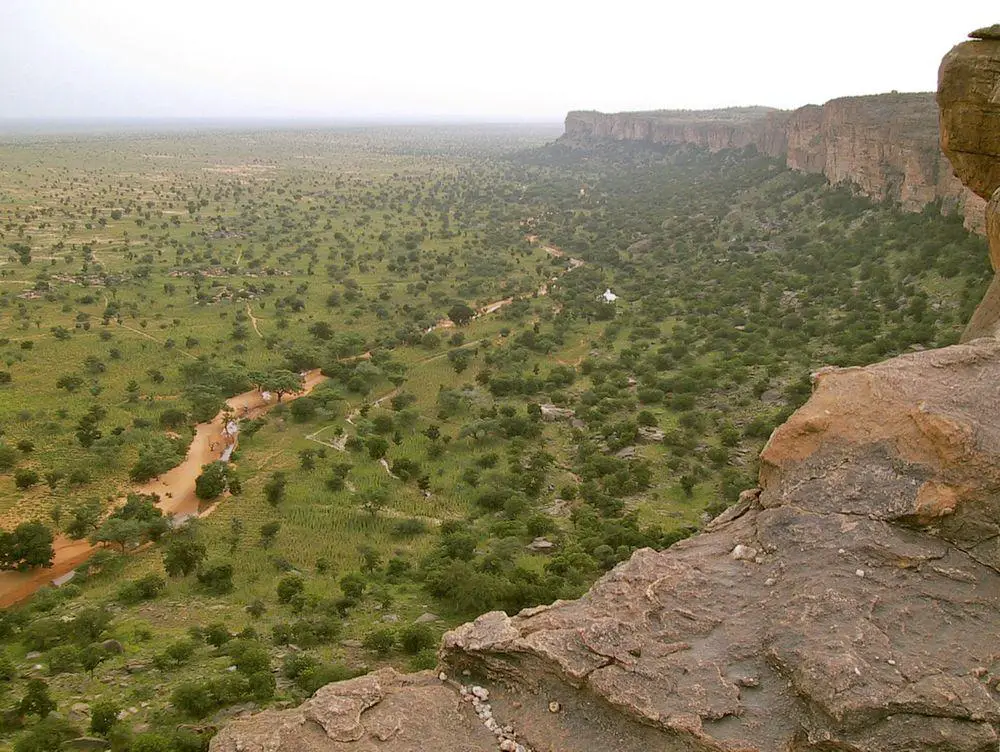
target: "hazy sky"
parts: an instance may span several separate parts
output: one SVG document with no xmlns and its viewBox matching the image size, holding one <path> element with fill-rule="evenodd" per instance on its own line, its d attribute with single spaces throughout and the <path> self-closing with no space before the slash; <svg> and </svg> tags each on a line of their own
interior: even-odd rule
<svg viewBox="0 0 1000 752">
<path fill-rule="evenodd" d="M 871 0 L 781 1 L 675 0 L 555 0 L 268 0 L 0 0 L 0 118 L 51 117 L 282 117 L 516 120 L 561 120 L 568 109 L 624 110 L 761 104 L 791 108 L 841 95 L 934 89 L 940 57 L 971 30 L 1000 20 L 996 0 Z"/>
</svg>

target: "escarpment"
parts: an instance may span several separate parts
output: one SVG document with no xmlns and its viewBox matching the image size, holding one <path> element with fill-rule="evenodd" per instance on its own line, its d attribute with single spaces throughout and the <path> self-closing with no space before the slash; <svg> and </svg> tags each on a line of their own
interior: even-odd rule
<svg viewBox="0 0 1000 752">
<path fill-rule="evenodd" d="M 983 200 L 954 176 L 951 165 L 938 144 L 937 111 L 932 93 L 894 94 L 848 97 L 787 111 L 759 107 L 701 111 L 661 111 L 628 113 L 570 112 L 565 119 L 565 139 L 571 143 L 603 138 L 643 141 L 660 144 L 692 144 L 712 150 L 752 146 L 766 155 L 784 160 L 791 169 L 823 175 L 833 183 L 851 182 L 872 199 L 896 201 L 907 211 L 920 211 L 929 203 L 940 200 L 945 211 L 961 211 L 968 225 L 982 232 Z"/>
<path fill-rule="evenodd" d="M 232 722 L 211 742 L 214 752 L 489 750 L 536 752 L 559 750 L 770 752 L 994 752 L 1000 742 L 1000 399 L 1000 339 L 980 335 L 956 346 L 904 355 L 869 367 L 823 369 L 814 376 L 814 394 L 770 439 L 762 454 L 760 484 L 698 535 L 662 551 L 640 549 L 579 598 L 508 614 L 491 612 L 444 635 L 439 671 L 403 677 L 389 669 L 323 688 L 300 708 L 262 713 Z M 991 151 L 995 91 L 1000 91 L 1000 48 L 989 36 L 957 47 L 941 65 L 941 138 L 961 177 L 991 201 L 989 224 L 997 228 L 998 153 Z M 807 141 L 815 120 L 803 120 L 790 144 Z M 718 142 L 740 138 L 730 126 L 713 131 Z M 977 334 L 995 331 L 987 309 Z M 972 66 L 981 83 L 962 87 Z"/>
</svg>

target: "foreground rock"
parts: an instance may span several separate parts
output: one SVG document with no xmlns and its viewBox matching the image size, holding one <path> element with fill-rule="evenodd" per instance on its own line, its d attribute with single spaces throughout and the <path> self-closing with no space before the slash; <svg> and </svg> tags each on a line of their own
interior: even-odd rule
<svg viewBox="0 0 1000 752">
<path fill-rule="evenodd" d="M 326 686 L 300 707 L 286 711 L 265 711 L 249 718 L 237 720 L 220 732 L 212 741 L 211 750 L 231 752 L 317 752 L 331 750 L 482 750 L 496 748 L 496 739 L 477 718 L 470 704 L 462 702 L 458 691 L 428 672 L 403 677 L 391 669 L 383 669 L 359 678 Z"/>
<path fill-rule="evenodd" d="M 440 657 L 449 676 L 470 676 L 491 689 L 492 716 L 533 750 L 847 750 L 868 752 L 923 749 L 994 752 L 1000 739 L 1000 465 L 1000 342 L 982 339 L 972 344 L 908 355 L 868 368 L 833 370 L 818 375 L 814 397 L 775 434 L 763 454 L 762 489 L 712 523 L 706 532 L 662 552 L 643 550 L 608 574 L 582 599 L 526 611 L 514 617 L 492 612 L 445 635 Z M 462 707 L 455 691 L 428 674 L 407 678 L 383 673 L 325 688 L 300 709 L 238 721 L 217 737 L 212 750 L 318 750 L 377 749 L 494 750 L 498 741 Z"/>
</svg>

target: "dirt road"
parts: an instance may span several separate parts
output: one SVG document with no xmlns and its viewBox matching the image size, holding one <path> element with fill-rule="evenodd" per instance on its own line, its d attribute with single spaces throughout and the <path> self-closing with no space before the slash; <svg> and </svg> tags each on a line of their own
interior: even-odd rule
<svg viewBox="0 0 1000 752">
<path fill-rule="evenodd" d="M 200 475 L 202 466 L 220 459 L 226 444 L 223 435 L 223 429 L 229 417 L 252 418 L 262 414 L 278 403 L 264 401 L 260 393 L 254 390 L 236 396 L 227 400 L 228 409 L 220 412 L 211 422 L 198 424 L 187 454 L 182 462 L 158 478 L 134 488 L 135 492 L 160 494 L 159 506 L 165 514 L 185 515 L 199 513 L 199 501 L 194 492 L 196 478 Z M 71 571 L 88 559 L 97 549 L 84 540 L 75 541 L 60 535 L 54 541 L 55 556 L 51 567 L 23 572 L 0 572 L 0 607 L 6 607 L 23 600 L 55 579 Z M 302 392 L 285 397 L 286 402 L 309 393 L 325 379 L 317 369 L 306 373 Z"/>
</svg>

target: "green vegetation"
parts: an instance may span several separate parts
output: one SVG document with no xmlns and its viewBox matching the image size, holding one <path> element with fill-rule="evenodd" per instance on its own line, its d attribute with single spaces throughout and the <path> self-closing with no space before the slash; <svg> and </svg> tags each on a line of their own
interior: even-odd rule
<svg viewBox="0 0 1000 752">
<path fill-rule="evenodd" d="M 101 548 L 61 588 L 46 588 L 0 615 L 1 741 L 18 749 L 46 749 L 83 732 L 106 736 L 119 749 L 203 749 L 212 716 L 233 704 L 300 700 L 323 684 L 389 663 L 404 669 L 434 666 L 433 648 L 445 628 L 489 609 L 513 610 L 581 594 L 593 580 L 641 547 L 663 548 L 686 536 L 756 482 L 756 455 L 773 428 L 809 395 L 809 372 L 954 342 L 986 284 L 985 244 L 935 208 L 905 215 L 754 154 L 609 143 L 582 154 L 529 129 L 265 131 L 259 132 L 21 139 L 0 145 L 0 407 L 0 567 L 36 571 L 50 559 L 54 531 Z M 229 397 L 254 389 L 273 393 L 271 411 L 240 420 L 240 443 L 229 464 L 206 463 L 190 489 L 213 514 L 179 525 L 162 514 L 158 478 L 184 458 L 198 422 L 213 419 Z M 302 373 L 314 368 L 327 377 L 304 397 Z M 69 714 L 82 697 L 89 710 Z"/>
</svg>

